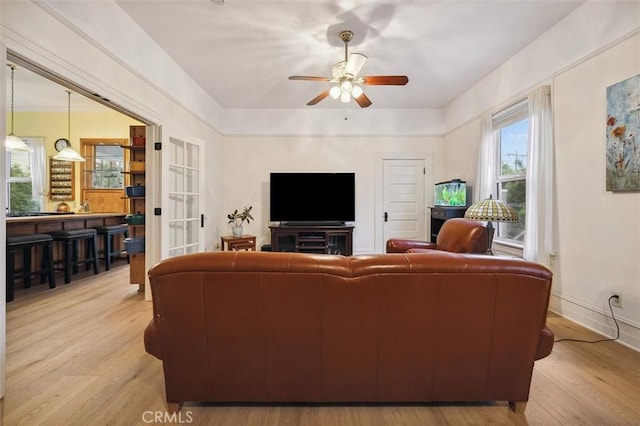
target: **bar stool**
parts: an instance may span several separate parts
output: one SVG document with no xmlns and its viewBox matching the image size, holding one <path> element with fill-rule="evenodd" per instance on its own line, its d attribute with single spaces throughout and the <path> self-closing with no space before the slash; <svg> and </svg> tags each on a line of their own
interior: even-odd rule
<svg viewBox="0 0 640 426">
<path fill-rule="evenodd" d="M 115 225 L 99 226 L 95 228 L 97 230 L 97 234 L 103 238 L 103 254 L 105 261 L 105 269 L 106 271 L 110 270 L 112 259 L 119 255 L 125 250 L 122 248 L 115 248 L 115 235 L 123 235 L 124 238 L 128 237 L 128 225 L 124 224 L 120 225 Z M 129 256 L 127 256 L 127 263 L 129 263 Z"/>
<path fill-rule="evenodd" d="M 62 262 L 64 263 L 64 269 L 65 285 L 71 281 L 71 275 L 78 273 L 78 264 L 85 264 L 86 270 L 90 269 L 92 263 L 95 275 L 99 273 L 98 264 L 97 235 L 96 229 L 91 228 L 89 229 L 83 229 L 59 231 L 51 232 L 50 234 L 55 242 L 61 242 L 64 246 L 64 258 Z M 78 242 L 84 240 L 86 245 L 85 255 L 84 259 L 79 259 L 78 254 Z"/>
<path fill-rule="evenodd" d="M 55 275 L 53 261 L 53 240 L 50 234 L 33 234 L 29 235 L 6 236 L 6 243 L 7 250 L 6 263 L 6 301 L 9 302 L 13 300 L 15 287 L 14 280 L 22 276 L 25 288 L 31 287 L 31 277 L 34 275 L 40 275 L 42 284 L 48 280 L 50 289 L 55 287 Z M 42 260 L 41 270 L 31 271 L 32 247 L 43 247 Z M 21 248 L 23 252 L 23 269 L 20 271 L 15 271 L 15 257 L 16 253 Z"/>
</svg>

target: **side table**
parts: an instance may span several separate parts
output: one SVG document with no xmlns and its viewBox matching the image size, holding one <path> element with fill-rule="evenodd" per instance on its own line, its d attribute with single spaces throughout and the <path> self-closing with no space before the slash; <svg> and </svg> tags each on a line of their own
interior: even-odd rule
<svg viewBox="0 0 640 426">
<path fill-rule="evenodd" d="M 247 250 L 256 251 L 256 235 L 244 235 L 240 237 L 228 236 L 221 236 L 221 250 L 225 252 L 225 244 L 228 251 L 241 250 Z"/>
</svg>

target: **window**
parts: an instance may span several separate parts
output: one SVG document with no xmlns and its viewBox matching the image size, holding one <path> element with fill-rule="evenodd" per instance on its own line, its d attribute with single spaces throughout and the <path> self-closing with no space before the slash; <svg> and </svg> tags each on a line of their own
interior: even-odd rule
<svg viewBox="0 0 640 426">
<path fill-rule="evenodd" d="M 498 223 L 494 241 L 500 245 L 498 250 L 549 266 L 550 257 L 555 251 L 554 196 L 554 164 L 553 113 L 551 103 L 551 87 L 546 85 L 532 90 L 526 98 L 495 114 L 484 116 L 482 122 L 482 147 L 480 151 L 477 183 L 478 193 L 483 198 L 488 198 L 491 194 L 515 208 L 519 213 L 519 222 L 514 224 Z"/>
<path fill-rule="evenodd" d="M 525 234 L 526 200 L 527 161 L 529 141 L 529 123 L 527 103 L 526 99 L 493 116 L 493 129 L 495 133 L 498 164 L 495 189 L 497 198 L 514 208 L 518 213 L 520 220 L 514 223 L 498 223 L 496 240 L 511 243 L 519 246 L 523 245 Z"/>
<path fill-rule="evenodd" d="M 123 175 L 125 159 L 124 156 L 124 150 L 118 145 L 108 144 L 94 140 L 86 141 L 82 141 L 85 163 L 84 189 L 122 189 L 124 186 L 124 175 Z"/>
<path fill-rule="evenodd" d="M 41 197 L 34 197 L 32 168 L 33 158 L 34 153 L 26 151 L 13 152 L 7 151 L 6 155 L 7 163 L 7 175 L 6 179 L 7 185 L 7 197 L 6 204 L 9 208 L 9 212 L 17 214 L 22 213 L 40 211 L 42 203 Z M 23 139 L 33 150 L 34 146 L 29 139 Z"/>
</svg>

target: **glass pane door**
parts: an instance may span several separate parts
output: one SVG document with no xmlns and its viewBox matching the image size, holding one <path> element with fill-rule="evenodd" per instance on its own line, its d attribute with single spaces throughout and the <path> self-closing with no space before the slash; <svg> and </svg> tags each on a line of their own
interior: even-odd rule
<svg viewBox="0 0 640 426">
<path fill-rule="evenodd" d="M 201 197 L 200 193 L 203 177 L 201 169 L 202 147 L 201 143 L 183 138 L 168 136 L 165 140 L 163 136 L 162 154 L 163 174 L 163 234 L 168 238 L 163 238 L 163 258 L 184 254 L 203 251 L 204 247 L 203 230 L 201 226 Z"/>
</svg>

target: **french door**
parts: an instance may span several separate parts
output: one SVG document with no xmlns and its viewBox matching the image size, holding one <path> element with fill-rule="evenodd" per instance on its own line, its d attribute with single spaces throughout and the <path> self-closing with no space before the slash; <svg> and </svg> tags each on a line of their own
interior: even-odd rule
<svg viewBox="0 0 640 426">
<path fill-rule="evenodd" d="M 204 250 L 203 205 L 201 194 L 204 184 L 204 176 L 202 168 L 202 164 L 204 145 L 201 141 L 192 138 L 176 136 L 168 132 L 165 127 L 162 131 L 161 160 L 161 198 L 162 202 L 161 219 L 162 238 L 161 243 L 161 258 L 166 258 L 184 254 L 199 252 Z"/>
</svg>

